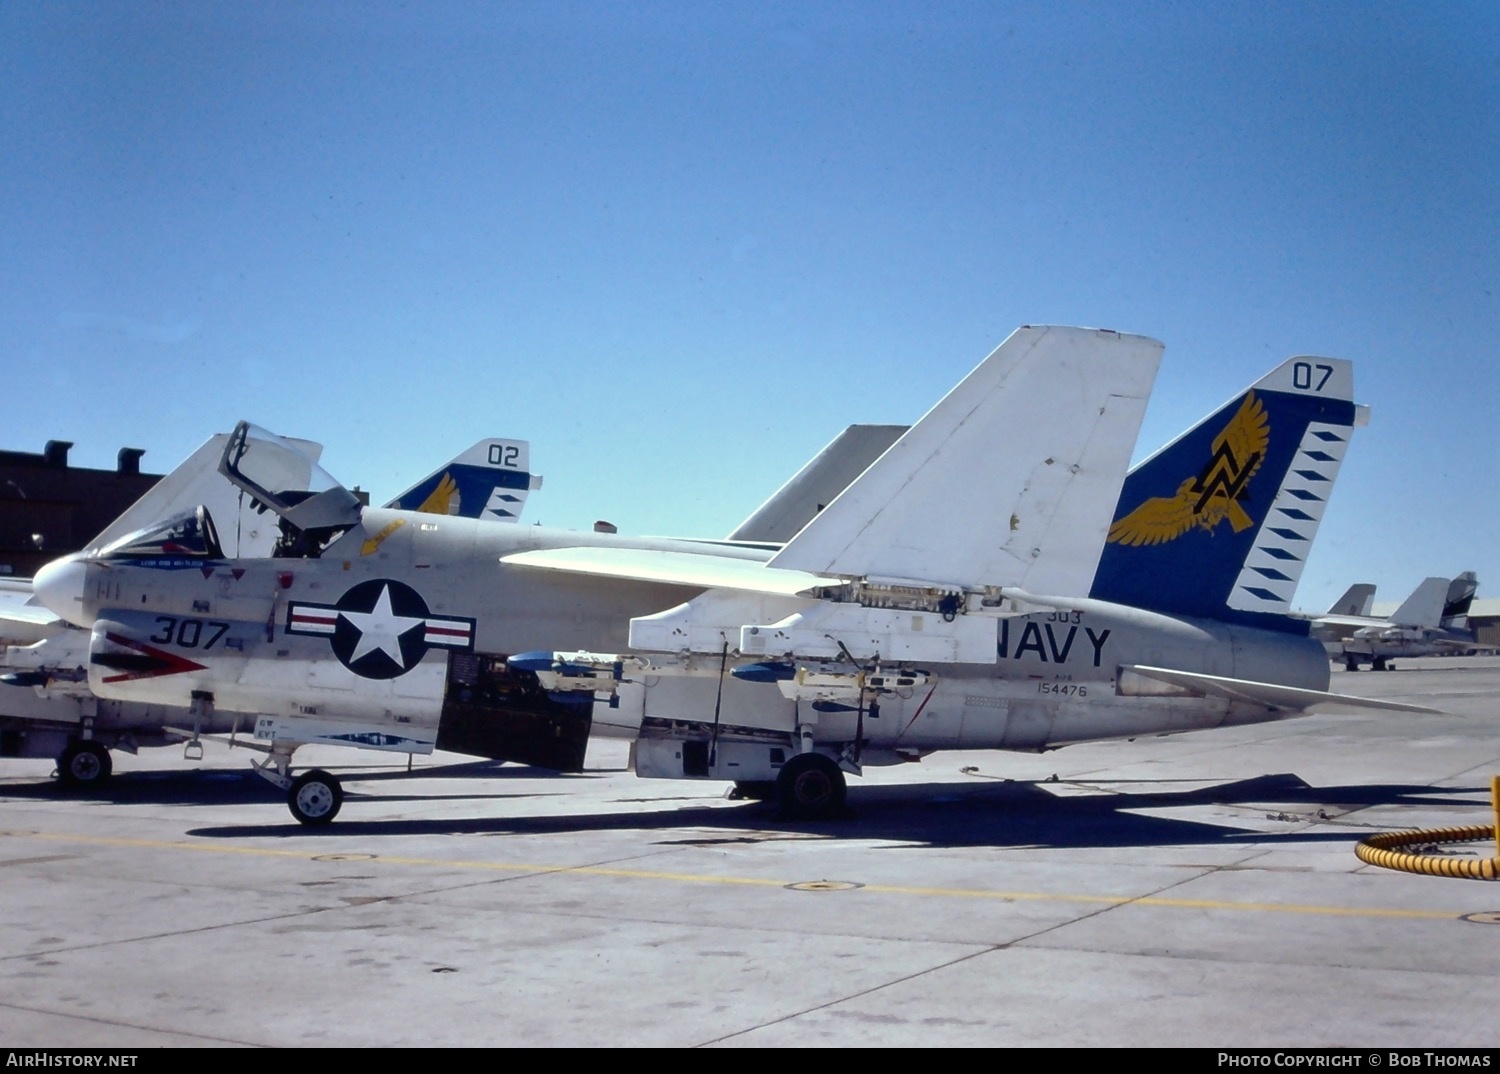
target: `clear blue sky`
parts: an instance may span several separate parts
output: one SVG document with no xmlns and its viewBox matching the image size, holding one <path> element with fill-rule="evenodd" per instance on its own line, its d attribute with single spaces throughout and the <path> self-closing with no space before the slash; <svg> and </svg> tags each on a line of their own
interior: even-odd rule
<svg viewBox="0 0 1500 1074">
<path fill-rule="evenodd" d="M 121 445 L 145 447 L 145 467 L 162 471 L 239 418 L 325 443 L 329 471 L 387 497 L 483 435 L 528 437 L 546 485 L 528 504 L 529 519 L 578 528 L 607 517 L 628 533 L 724 534 L 848 421 L 911 422 L 1019 323 L 1093 324 L 1152 335 L 1168 346 L 1137 454 L 1143 456 L 1291 354 L 1350 357 L 1373 423 L 1358 433 L 1296 603 L 1321 609 L 1351 581 L 1371 581 L 1396 600 L 1426 575 L 1479 570 L 1482 596 L 1496 593 L 1500 287 L 1500 5 L 1485 3 L 306 3 L 8 3 L 0 4 L 0 348 L 9 390 L 0 448 L 39 451 L 48 438 L 75 440 L 74 463 L 109 467 Z"/>
</svg>

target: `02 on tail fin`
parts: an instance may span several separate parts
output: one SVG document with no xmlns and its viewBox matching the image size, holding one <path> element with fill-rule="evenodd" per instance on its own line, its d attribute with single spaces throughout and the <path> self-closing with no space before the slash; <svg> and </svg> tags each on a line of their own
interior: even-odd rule
<svg viewBox="0 0 1500 1074">
<path fill-rule="evenodd" d="M 415 484 L 385 506 L 391 508 L 477 519 L 514 522 L 518 520 L 529 492 L 540 487 L 542 478 L 529 472 L 529 444 L 525 441 L 491 438 L 480 441 L 445 465 Z"/>
<path fill-rule="evenodd" d="M 1090 593 L 1094 598 L 1172 614 L 1266 623 L 1262 614 L 1286 615 L 1354 428 L 1364 423 L 1366 411 L 1353 403 L 1352 362 L 1340 359 L 1297 357 L 1286 362 L 1129 472 Z"/>
</svg>

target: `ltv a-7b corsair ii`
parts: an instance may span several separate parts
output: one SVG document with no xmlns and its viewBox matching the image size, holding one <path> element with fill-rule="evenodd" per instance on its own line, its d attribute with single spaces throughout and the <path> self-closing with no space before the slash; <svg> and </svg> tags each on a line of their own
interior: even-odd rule
<svg viewBox="0 0 1500 1074">
<path fill-rule="evenodd" d="M 1266 721 L 1336 706 L 1408 707 L 1328 694 L 1329 665 L 1304 623 L 1285 614 L 1357 417 L 1348 361 L 1294 358 L 1125 477 L 1162 346 L 1146 338 L 1084 328 L 1022 327 L 785 544 L 773 547 L 508 526 L 365 507 L 327 476 L 291 488 L 284 475 L 307 472 L 293 445 L 241 423 L 221 460 L 225 477 L 279 516 L 283 535 L 271 557 L 227 559 L 205 514 L 173 522 L 125 547 L 57 562 L 38 575 L 35 589 L 52 611 L 91 630 L 88 682 L 97 694 L 241 713 L 267 758 L 258 770 L 287 790 L 290 810 L 304 824 L 331 821 L 343 799 L 337 779 L 320 769 L 292 775 L 294 750 L 313 741 L 419 753 L 436 748 L 577 771 L 590 734 L 629 737 L 640 776 L 732 780 L 751 796 L 774 795 L 788 816 L 826 816 L 843 807 L 846 774 L 948 748 L 1041 750 L 1080 741 Z"/>
<path fill-rule="evenodd" d="M 0 757 L 55 757 L 60 782 L 84 788 L 110 777 L 113 747 L 135 752 L 140 748 L 182 744 L 187 758 L 202 758 L 202 736 L 232 730 L 236 714 L 199 705 L 190 712 L 176 706 L 95 694 L 87 682 L 91 635 L 36 604 L 30 580 L 11 580 L 0 594 Z M 185 551 L 160 542 L 160 530 L 200 531 L 200 514 L 224 529 L 219 551 L 233 558 L 259 559 L 270 556 L 279 537 L 278 518 L 223 478 L 217 470 L 229 438 L 221 434 L 210 439 L 160 481 L 90 543 L 88 557 L 142 559 L 156 553 Z M 525 441 L 491 438 L 480 441 L 401 494 L 387 506 L 425 513 L 511 522 L 518 520 L 529 492 L 541 486 L 541 478 L 529 471 L 529 446 Z M 322 447 L 310 441 L 286 441 L 297 450 L 287 456 L 289 479 L 306 485 Z M 182 515 L 191 520 L 163 527 L 160 520 Z"/>
</svg>

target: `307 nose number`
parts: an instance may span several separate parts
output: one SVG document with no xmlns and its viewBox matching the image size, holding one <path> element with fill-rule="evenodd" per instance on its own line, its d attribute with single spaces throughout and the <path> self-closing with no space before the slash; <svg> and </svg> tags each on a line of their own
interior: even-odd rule
<svg viewBox="0 0 1500 1074">
<path fill-rule="evenodd" d="M 194 618 L 182 618 L 166 616 L 157 616 L 156 621 L 162 628 L 148 640 L 161 644 L 171 644 L 184 648 L 209 650 L 229 631 L 229 623 L 221 621 L 207 621 Z"/>
</svg>

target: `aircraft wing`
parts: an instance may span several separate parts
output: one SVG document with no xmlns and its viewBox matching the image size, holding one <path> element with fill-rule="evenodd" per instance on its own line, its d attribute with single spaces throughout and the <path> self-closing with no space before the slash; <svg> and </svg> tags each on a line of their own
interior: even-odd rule
<svg viewBox="0 0 1500 1074">
<path fill-rule="evenodd" d="M 147 491 L 129 508 L 88 544 L 86 548 L 101 548 L 135 531 L 151 526 L 182 511 L 203 505 L 215 521 L 227 554 L 242 557 L 270 556 L 277 534 L 274 517 L 270 519 L 219 474 L 218 464 L 229 438 L 227 434 L 218 434 L 210 438 L 191 455 Z M 288 443 L 296 445 L 311 465 L 321 456 L 322 446 L 316 442 L 286 437 Z"/>
<path fill-rule="evenodd" d="M 1374 617 L 1347 615 L 1325 615 L 1317 615 L 1311 619 L 1314 628 L 1337 626 L 1343 627 L 1362 628 L 1373 626 L 1387 626 L 1391 623 L 1387 620 Z"/>
<path fill-rule="evenodd" d="M 28 645 L 41 640 L 64 627 L 64 623 L 56 614 L 32 601 L 32 589 L 29 579 L 0 579 L 0 645 L 22 644 Z"/>
<path fill-rule="evenodd" d="M 771 562 L 776 567 L 842 576 L 1010 586 L 1067 597 L 1089 594 L 1160 359 L 1163 345 L 1152 339 L 1105 330 L 1031 325 L 1017 330 L 791 539 Z"/>
<path fill-rule="evenodd" d="M 1326 712 L 1393 711 L 1430 715 L 1445 715 L 1441 710 L 1399 702 L 1370 699 L 1353 696 L 1204 674 L 1138 665 L 1122 665 L 1122 671 L 1206 695 L 1301 712 Z"/>
<path fill-rule="evenodd" d="M 579 546 L 566 548 L 533 550 L 502 556 L 500 563 L 600 577 L 609 577 L 709 589 L 725 589 L 779 596 L 814 596 L 817 589 L 837 585 L 838 581 L 806 572 L 769 567 L 757 560 L 669 550 Z"/>
</svg>

